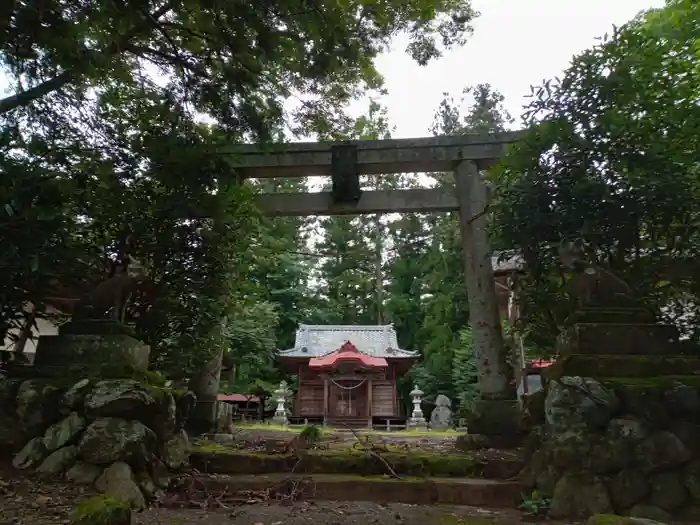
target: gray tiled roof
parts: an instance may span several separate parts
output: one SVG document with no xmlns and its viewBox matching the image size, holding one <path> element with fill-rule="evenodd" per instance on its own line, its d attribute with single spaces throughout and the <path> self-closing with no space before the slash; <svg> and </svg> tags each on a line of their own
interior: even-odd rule
<svg viewBox="0 0 700 525">
<path fill-rule="evenodd" d="M 491 258 L 492 266 L 495 273 L 504 273 L 515 272 L 524 270 L 524 261 L 521 255 L 512 253 L 508 254 L 498 253 L 494 253 Z"/>
<path fill-rule="evenodd" d="M 291 349 L 279 351 L 277 355 L 285 357 L 320 357 L 338 350 L 346 341 L 350 341 L 361 352 L 371 356 L 388 358 L 417 357 L 417 352 L 399 349 L 395 329 L 390 325 L 374 326 L 351 325 L 299 325 L 296 335 L 295 346 Z"/>
</svg>

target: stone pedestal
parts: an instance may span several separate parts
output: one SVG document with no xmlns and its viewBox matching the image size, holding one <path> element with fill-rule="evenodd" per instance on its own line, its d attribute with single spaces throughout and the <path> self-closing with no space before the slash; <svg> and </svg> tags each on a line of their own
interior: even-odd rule
<svg viewBox="0 0 700 525">
<path fill-rule="evenodd" d="M 591 355 L 613 354 L 626 355 L 667 355 L 675 353 L 679 335 L 676 326 L 651 323 L 593 322 L 577 322 L 562 332 L 557 339 L 556 348 L 560 355 L 586 354 Z"/>
<path fill-rule="evenodd" d="M 474 401 L 470 414 L 465 418 L 469 434 L 482 436 L 482 440 L 488 443 L 488 447 L 499 448 L 510 448 L 519 446 L 524 438 L 525 431 L 521 423 L 521 414 L 519 402 L 515 400 L 482 400 Z"/>
<path fill-rule="evenodd" d="M 544 377 L 552 381 L 564 376 L 578 376 L 598 379 L 617 378 L 644 378 L 666 376 L 695 376 L 700 373 L 700 358 L 680 355 L 678 328 L 672 325 L 656 324 L 648 311 L 640 308 L 592 308 L 588 307 L 572 315 L 574 323 L 560 334 L 556 347 L 560 356 L 553 365 L 543 372 Z"/>
<path fill-rule="evenodd" d="M 197 397 L 197 401 L 189 418 L 187 429 L 193 435 L 213 432 L 217 428 L 218 412 L 218 404 L 217 397 L 219 392 L 223 355 L 223 351 L 219 351 L 213 358 L 195 371 L 189 380 L 189 387 Z"/>
<path fill-rule="evenodd" d="M 216 408 L 217 415 L 216 420 L 216 434 L 229 434 L 232 432 L 233 414 L 233 405 L 223 401 L 216 401 Z"/>
<path fill-rule="evenodd" d="M 50 377 L 65 377 L 98 374 L 108 368 L 115 370 L 119 368 L 129 371 L 145 372 L 148 368 L 150 351 L 150 347 L 135 338 L 132 329 L 120 323 L 110 320 L 92 320 L 88 321 L 72 322 L 60 326 L 58 335 L 46 335 L 39 338 L 34 361 L 33 374 Z"/>
</svg>

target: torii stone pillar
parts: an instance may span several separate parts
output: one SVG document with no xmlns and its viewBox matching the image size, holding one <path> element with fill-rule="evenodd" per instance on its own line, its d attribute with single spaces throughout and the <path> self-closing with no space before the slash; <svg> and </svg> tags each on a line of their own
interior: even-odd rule
<svg viewBox="0 0 700 525">
<path fill-rule="evenodd" d="M 470 318 L 479 373 L 478 382 L 481 398 L 476 402 L 468 424 L 469 434 L 482 434 L 505 443 L 516 440 L 519 433 L 519 412 L 516 393 L 511 381 L 512 369 L 508 362 L 497 304 L 490 247 L 487 231 L 487 220 L 488 190 L 476 161 L 466 160 L 459 163 L 455 170 L 456 195 L 459 205 L 460 224 L 465 262 L 465 274 L 468 296 Z"/>
</svg>

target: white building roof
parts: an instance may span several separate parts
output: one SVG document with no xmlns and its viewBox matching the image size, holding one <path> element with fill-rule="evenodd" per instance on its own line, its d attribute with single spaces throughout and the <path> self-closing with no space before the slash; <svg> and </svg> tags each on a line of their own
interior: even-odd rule
<svg viewBox="0 0 700 525">
<path fill-rule="evenodd" d="M 337 350 L 347 341 L 351 342 L 360 352 L 370 356 L 386 358 L 406 358 L 417 357 L 418 353 L 398 348 L 396 333 L 392 325 L 299 325 L 296 335 L 295 345 L 292 349 L 278 351 L 278 356 L 283 357 L 321 357 Z"/>
</svg>

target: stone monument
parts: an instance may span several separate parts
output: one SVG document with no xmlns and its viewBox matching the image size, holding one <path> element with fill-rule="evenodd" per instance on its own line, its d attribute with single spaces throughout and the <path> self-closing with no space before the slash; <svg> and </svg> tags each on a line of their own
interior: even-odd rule
<svg viewBox="0 0 700 525">
<path fill-rule="evenodd" d="M 437 396 L 435 403 L 435 407 L 432 411 L 430 421 L 431 429 L 445 429 L 450 426 L 452 414 L 451 407 L 451 402 L 450 398 L 442 394 Z"/>
</svg>

